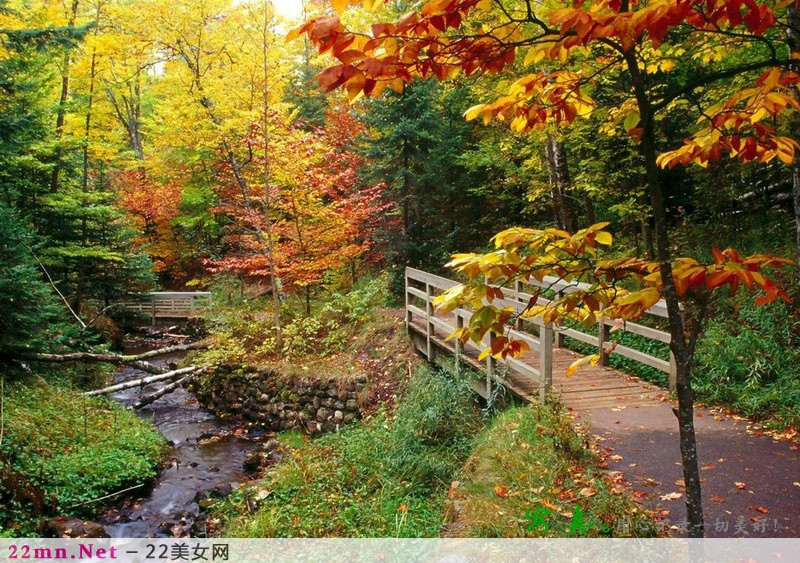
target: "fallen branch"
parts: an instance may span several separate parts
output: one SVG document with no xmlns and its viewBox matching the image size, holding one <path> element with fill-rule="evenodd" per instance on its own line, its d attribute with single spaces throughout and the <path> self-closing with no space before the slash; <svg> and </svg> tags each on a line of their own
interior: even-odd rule
<svg viewBox="0 0 800 563">
<path fill-rule="evenodd" d="M 193 373 L 201 368 L 195 366 L 174 370 L 166 373 L 146 377 L 113 385 L 108 387 L 83 393 L 86 396 L 93 396 L 106 394 L 131 388 L 140 387 L 159 381 L 171 379 L 184 375 Z"/>
<path fill-rule="evenodd" d="M 144 360 L 177 352 L 204 348 L 208 347 L 208 343 L 198 342 L 186 344 L 177 345 L 150 351 L 134 355 L 124 355 L 105 353 L 100 353 L 80 352 L 64 354 L 38 354 L 31 358 L 37 361 L 51 362 L 89 361 L 104 362 L 118 364 L 132 364 Z"/>
<path fill-rule="evenodd" d="M 77 507 L 107 499 L 111 497 L 143 487 L 146 483 L 142 483 L 104 496 L 94 499 L 82 502 L 66 507 L 66 511 L 76 507 Z"/>
<path fill-rule="evenodd" d="M 198 370 L 198 372 L 186 376 L 178 380 L 168 384 L 159 390 L 142 398 L 130 408 L 134 410 L 140 409 L 154 402 L 164 396 L 172 392 L 182 385 L 183 383 L 196 376 L 202 370 Z"/>
</svg>

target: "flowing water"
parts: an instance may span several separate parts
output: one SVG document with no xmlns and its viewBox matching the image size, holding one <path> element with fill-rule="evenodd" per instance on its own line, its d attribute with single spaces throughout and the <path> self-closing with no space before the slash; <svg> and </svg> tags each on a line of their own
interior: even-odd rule
<svg viewBox="0 0 800 563">
<path fill-rule="evenodd" d="M 152 490 L 146 492 L 146 496 L 128 501 L 121 507 L 108 512 L 100 519 L 111 537 L 153 537 L 188 534 L 200 511 L 197 500 L 205 492 L 243 481 L 245 477 L 242 466 L 249 450 L 253 449 L 253 442 L 239 432 L 232 432 L 230 427 L 220 424 L 212 414 L 199 405 L 193 395 L 183 388 L 179 388 L 138 411 L 138 416 L 152 421 L 170 443 L 166 467 L 162 470 Z M 157 391 L 162 383 L 154 383 L 142 389 L 134 388 L 115 393 L 109 396 L 123 405 L 132 405 L 141 396 Z M 149 375 L 139 370 L 124 366 L 119 370 L 115 378 L 116 383 L 142 378 Z M 125 354 L 138 353 L 154 347 L 127 348 Z M 165 363 L 178 361 L 180 355 L 160 359 Z M 198 534 L 196 526 L 191 535 Z"/>
</svg>

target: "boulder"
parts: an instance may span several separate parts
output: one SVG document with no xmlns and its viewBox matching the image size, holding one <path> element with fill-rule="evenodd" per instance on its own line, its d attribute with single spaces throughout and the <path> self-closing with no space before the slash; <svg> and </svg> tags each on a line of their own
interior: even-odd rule
<svg viewBox="0 0 800 563">
<path fill-rule="evenodd" d="M 103 526 L 97 523 L 91 521 L 74 518 L 59 517 L 48 520 L 45 525 L 46 535 L 61 538 L 108 538 L 110 537 Z"/>
</svg>

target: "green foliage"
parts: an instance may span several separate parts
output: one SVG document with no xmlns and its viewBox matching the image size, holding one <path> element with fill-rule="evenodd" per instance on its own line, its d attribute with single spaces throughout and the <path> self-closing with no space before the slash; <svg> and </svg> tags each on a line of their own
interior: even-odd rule
<svg viewBox="0 0 800 563">
<path fill-rule="evenodd" d="M 322 357 L 345 350 L 350 342 L 351 336 L 373 316 L 377 310 L 387 304 L 387 275 L 363 276 L 357 284 L 348 290 L 334 291 L 314 301 L 310 317 L 299 310 L 293 310 L 290 304 L 284 304 L 282 312 L 283 318 L 282 330 L 283 346 L 280 351 L 276 350 L 275 330 L 271 315 L 265 312 L 271 310 L 271 296 L 249 299 L 245 298 L 245 285 L 234 276 L 219 276 L 212 286 L 216 311 L 216 319 L 211 331 L 217 340 L 215 349 L 203 354 L 204 360 L 216 363 L 255 363 L 272 359 L 280 352 L 280 358 L 297 359 L 312 355 Z"/>
<path fill-rule="evenodd" d="M 638 509 L 628 497 L 613 493 L 611 485 L 604 480 L 605 472 L 598 468 L 594 456 L 586 447 L 586 437 L 576 432 L 572 420 L 556 402 L 544 407 L 533 405 L 508 409 L 499 415 L 477 437 L 472 454 L 457 478 L 459 482 L 450 507 L 452 534 L 464 537 L 576 537 L 577 532 L 570 533 L 577 505 L 581 507 L 587 529 L 586 537 L 614 536 L 614 525 L 617 519 L 630 516 L 633 523 L 643 522 L 648 528 L 644 534 L 634 525 L 633 530 L 637 535 L 654 536 L 656 529 L 649 517 Z M 547 529 L 533 529 L 530 514 L 537 510 L 547 512 Z"/>
<path fill-rule="evenodd" d="M 49 342 L 61 340 L 68 329 L 62 321 L 60 306 L 52 289 L 42 278 L 41 271 L 32 254 L 33 239 L 27 228 L 14 211 L 0 203 L 0 310 L 4 311 L 0 319 L 0 358 L 10 358 L 43 349 Z"/>
<path fill-rule="evenodd" d="M 785 304 L 778 303 L 757 307 L 747 300 L 739 299 L 734 302 L 735 314 L 722 314 L 710 321 L 698 346 L 694 388 L 702 400 L 728 405 L 748 416 L 770 419 L 777 425 L 797 425 L 800 421 L 800 322 Z"/>
<path fill-rule="evenodd" d="M 469 452 L 471 438 L 480 427 L 481 419 L 469 386 L 442 372 L 420 369 L 413 378 L 393 417 L 382 412 L 362 424 L 350 426 L 340 432 L 298 444 L 298 436 L 280 439 L 287 455 L 282 462 L 267 474 L 261 483 L 234 494 L 218 512 L 225 520 L 223 534 L 227 536 L 278 537 L 344 536 L 351 537 L 436 537 L 443 522 L 443 498 L 453 476 Z M 245 516 L 244 494 L 262 504 L 253 516 Z"/>
<path fill-rule="evenodd" d="M 88 508 L 73 505 L 98 498 L 131 485 L 141 483 L 155 476 L 157 463 L 161 458 L 165 441 L 154 428 L 114 403 L 103 399 L 84 397 L 66 388 L 50 386 L 40 381 L 6 387 L 5 406 L 5 434 L 0 453 L 13 470 L 25 476 L 29 484 L 44 494 L 45 498 L 55 498 L 59 514 L 80 514 Z M 27 505 L 11 497 L 0 502 L 0 524 L 17 529 L 20 534 L 30 534 L 34 528 L 34 516 Z M 12 492 L 6 490 L 0 497 Z"/>
<path fill-rule="evenodd" d="M 463 112 L 473 103 L 468 86 L 444 86 L 433 80 L 418 80 L 406 86 L 402 94 L 389 94 L 378 100 L 366 100 L 362 120 L 369 127 L 361 140 L 362 150 L 370 160 L 369 181 L 385 181 L 396 204 L 403 235 L 388 241 L 392 294 L 402 296 L 404 268 L 409 265 L 439 272 L 453 250 L 467 251 L 485 243 L 498 227 L 519 222 L 525 208 L 525 182 L 506 177 L 505 171 L 516 167 L 500 160 L 519 160 L 509 152 L 497 156 L 497 139 L 492 132 L 486 135 L 487 149 L 481 149 L 478 128 L 464 121 Z M 503 209 L 502 213 L 489 217 L 486 209 Z M 481 159 L 490 154 L 496 157 L 490 162 Z"/>
</svg>

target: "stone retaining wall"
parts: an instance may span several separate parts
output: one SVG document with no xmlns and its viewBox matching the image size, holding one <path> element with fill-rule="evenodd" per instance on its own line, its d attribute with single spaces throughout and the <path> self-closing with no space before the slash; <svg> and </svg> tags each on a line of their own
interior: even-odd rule
<svg viewBox="0 0 800 563">
<path fill-rule="evenodd" d="M 335 430 L 359 417 L 361 411 L 360 396 L 364 397 L 367 384 L 367 375 L 355 376 L 349 379 L 308 377 L 289 381 L 267 368 L 246 368 L 238 366 L 221 366 L 214 372 L 204 377 L 194 390 L 201 403 L 223 420 L 241 420 L 254 423 L 274 431 L 297 429 L 313 434 Z"/>
</svg>

